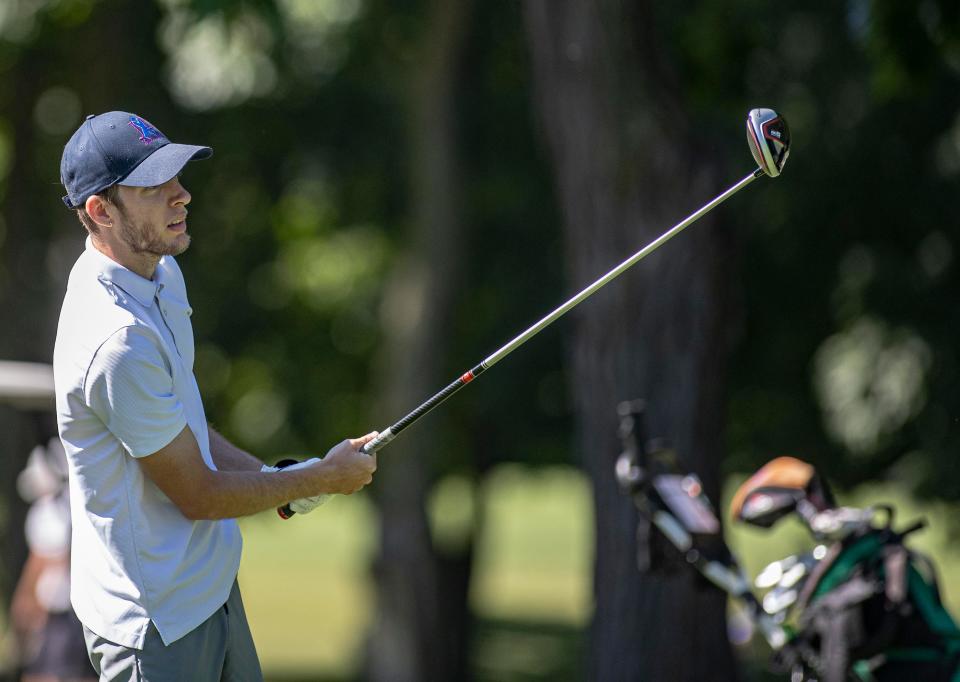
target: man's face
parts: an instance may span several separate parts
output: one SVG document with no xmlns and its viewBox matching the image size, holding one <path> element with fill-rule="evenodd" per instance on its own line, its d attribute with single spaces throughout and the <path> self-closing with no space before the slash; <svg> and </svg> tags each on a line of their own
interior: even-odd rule
<svg viewBox="0 0 960 682">
<path fill-rule="evenodd" d="M 191 239 L 186 226 L 187 208 L 191 196 L 180 183 L 178 177 L 174 177 L 165 184 L 154 187 L 119 186 L 119 204 L 115 206 L 119 213 L 117 217 L 118 235 L 134 254 L 160 256 L 182 254 L 188 247 Z"/>
</svg>

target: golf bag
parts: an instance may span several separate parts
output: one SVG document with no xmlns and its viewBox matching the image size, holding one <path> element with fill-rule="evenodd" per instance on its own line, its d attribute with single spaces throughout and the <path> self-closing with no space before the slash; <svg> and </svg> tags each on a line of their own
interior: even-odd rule
<svg viewBox="0 0 960 682">
<path fill-rule="evenodd" d="M 806 676 L 799 679 L 817 679 L 821 682 L 919 680 L 960 682 L 960 631 L 942 604 L 933 566 L 929 559 L 907 548 L 904 542 L 907 535 L 924 527 L 921 521 L 900 532 L 893 530 L 893 510 L 886 506 L 887 519 L 880 527 L 866 521 L 829 545 L 823 558 L 814 567 L 799 593 L 793 609 L 794 634 L 774 658 L 781 670 L 803 671 Z"/>
<path fill-rule="evenodd" d="M 810 554 L 774 562 L 757 578 L 757 586 L 769 590 L 760 600 L 722 538 L 719 521 L 696 476 L 683 468 L 678 457 L 662 441 L 648 440 L 643 432 L 643 404 L 639 400 L 620 404 L 620 435 L 624 447 L 615 467 L 621 489 L 632 496 L 639 512 L 638 536 L 638 568 L 642 571 L 673 571 L 692 566 L 709 583 L 737 599 L 773 651 L 772 668 L 794 682 L 886 682 L 896 680 L 960 682 L 960 631 L 942 603 L 932 562 L 905 546 L 905 538 L 925 525 L 921 520 L 900 531 L 894 529 L 894 511 L 889 505 L 858 509 L 837 506 L 830 490 L 811 465 L 786 456 L 769 462 L 740 487 L 730 506 L 735 520 L 769 528 L 788 515 L 798 514 L 819 544 Z"/>
</svg>

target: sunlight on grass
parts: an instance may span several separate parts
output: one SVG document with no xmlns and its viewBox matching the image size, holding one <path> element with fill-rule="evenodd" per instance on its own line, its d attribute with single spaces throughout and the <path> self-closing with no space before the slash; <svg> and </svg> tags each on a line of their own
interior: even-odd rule
<svg viewBox="0 0 960 682">
<path fill-rule="evenodd" d="M 479 545 L 471 602 L 474 612 L 488 618 L 531 620 L 579 625 L 586 624 L 592 606 L 591 581 L 593 547 L 592 502 L 588 481 L 580 472 L 568 467 L 536 469 L 506 464 L 498 468 L 490 477 L 485 486 L 486 531 Z"/>
<path fill-rule="evenodd" d="M 308 517 L 296 517 L 284 523 L 272 511 L 241 521 L 245 542 L 240 578 L 246 608 L 266 675 L 320 674 L 329 677 L 345 677 L 356 673 L 367 628 L 371 621 L 374 591 L 367 568 L 376 548 L 376 517 L 370 498 L 362 494 L 346 498 L 336 497 Z M 483 489 L 486 512 L 484 537 L 479 541 L 470 605 L 480 618 L 580 626 L 586 622 L 590 609 L 590 575 L 592 556 L 592 509 L 588 483 L 582 474 L 571 468 L 535 469 L 506 465 L 493 472 Z M 439 497 L 441 506 L 459 504 L 454 496 Z M 437 509 L 439 516 L 455 513 L 454 509 Z"/>
<path fill-rule="evenodd" d="M 475 571 L 470 597 L 472 611 L 487 623 L 512 624 L 481 636 L 476 654 L 478 670 L 487 670 L 486 679 L 501 679 L 505 669 L 546 665 L 556 654 L 534 655 L 534 651 L 549 652 L 559 639 L 523 629 L 551 624 L 576 632 L 588 623 L 592 607 L 593 511 L 589 482 L 582 473 L 570 467 L 534 468 L 506 464 L 493 471 L 480 491 L 484 510 L 484 532 L 477 545 Z M 365 635 L 372 617 L 374 591 L 367 568 L 376 548 L 377 519 L 369 497 L 361 494 L 347 498 L 335 498 L 312 515 L 282 522 L 272 512 L 242 521 L 246 545 L 240 576 L 249 618 L 267 676 L 301 675 L 347 678 L 358 671 Z M 931 526 L 909 538 L 908 546 L 932 556 L 938 568 L 944 597 L 953 614 L 960 613 L 960 552 L 952 548 L 949 525 L 953 509 L 948 505 L 914 502 L 893 485 L 872 484 L 838 496 L 841 503 L 856 506 L 890 501 L 898 508 L 898 527 L 925 515 Z M 768 532 L 725 520 L 726 538 L 752 580 L 768 562 L 809 549 L 814 543 L 799 522 L 787 517 Z M 434 513 L 442 517 L 455 514 L 460 499 L 455 494 L 436 497 Z M 726 511 L 732 493 L 745 476 L 732 476 L 727 482 L 720 510 Z"/>
<path fill-rule="evenodd" d="M 292 674 L 322 670 L 326 675 L 343 676 L 355 671 L 372 610 L 373 588 L 366 570 L 375 548 L 376 519 L 370 500 L 363 493 L 348 497 L 334 497 L 325 505 L 309 515 L 284 521 L 272 512 L 245 519 L 241 523 L 245 541 L 240 577 L 247 614 L 265 673 L 274 674 Z"/>
</svg>

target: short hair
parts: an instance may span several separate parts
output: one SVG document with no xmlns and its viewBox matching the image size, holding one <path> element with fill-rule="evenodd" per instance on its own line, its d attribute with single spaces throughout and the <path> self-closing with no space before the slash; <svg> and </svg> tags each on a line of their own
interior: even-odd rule
<svg viewBox="0 0 960 682">
<path fill-rule="evenodd" d="M 75 209 L 80 222 L 86 229 L 90 235 L 99 235 L 99 227 L 92 219 L 87 212 L 84 205 Z M 119 185 L 114 184 L 95 194 L 110 203 L 114 204 L 122 210 L 123 206 L 119 194 Z"/>
</svg>

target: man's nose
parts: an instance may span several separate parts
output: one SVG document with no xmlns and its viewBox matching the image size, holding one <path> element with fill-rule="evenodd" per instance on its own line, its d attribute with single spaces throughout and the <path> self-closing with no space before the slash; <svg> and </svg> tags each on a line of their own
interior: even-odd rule
<svg viewBox="0 0 960 682">
<path fill-rule="evenodd" d="M 192 196 L 180 182 L 178 178 L 173 178 L 173 185 L 172 204 L 177 205 L 177 204 L 186 205 L 190 203 Z"/>
</svg>

